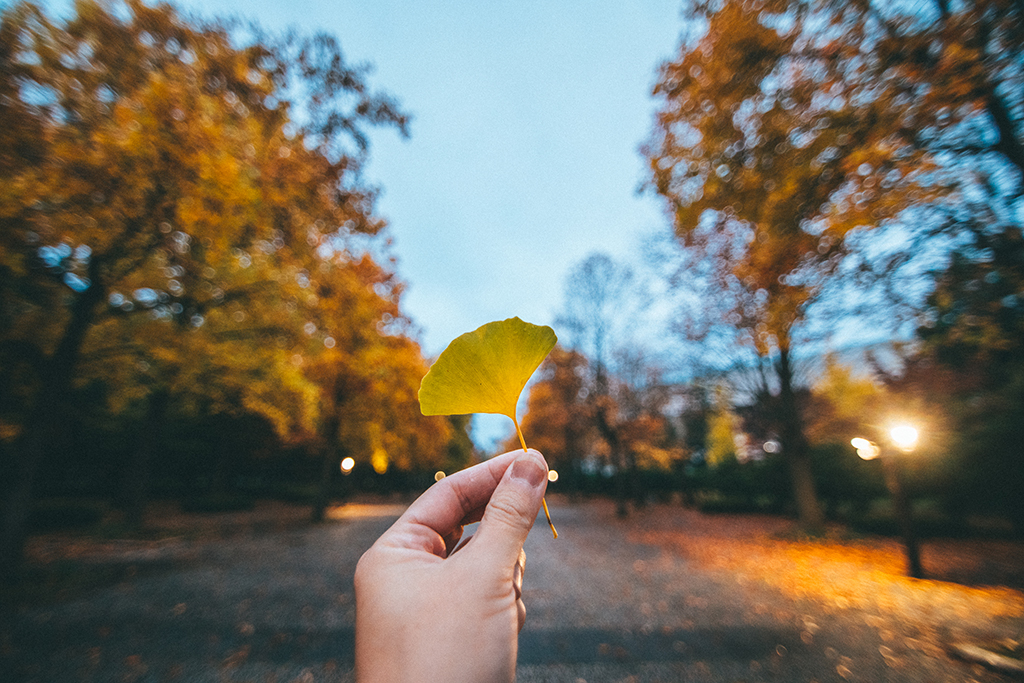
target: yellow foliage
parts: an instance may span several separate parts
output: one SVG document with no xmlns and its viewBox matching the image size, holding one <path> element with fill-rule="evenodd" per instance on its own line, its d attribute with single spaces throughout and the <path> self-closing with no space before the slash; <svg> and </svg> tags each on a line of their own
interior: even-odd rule
<svg viewBox="0 0 1024 683">
<path fill-rule="evenodd" d="M 868 377 L 855 377 L 851 368 L 841 365 L 834 356 L 827 357 L 825 373 L 815 387 L 815 391 L 830 402 L 837 418 L 845 420 L 862 420 L 872 412 L 871 407 L 877 404 L 884 394 L 883 389 Z"/>
<path fill-rule="evenodd" d="M 671 471 L 676 463 L 685 458 L 685 452 L 680 448 L 663 448 L 655 446 L 649 443 L 642 442 L 634 445 L 634 455 L 636 459 L 636 465 L 639 469 L 666 472 Z"/>
<path fill-rule="evenodd" d="M 737 458 L 735 438 L 739 431 L 739 420 L 733 412 L 728 389 L 723 385 L 719 385 L 715 388 L 713 410 L 708 422 L 707 448 L 705 459 L 708 465 L 712 467 L 718 466 L 729 460 Z"/>
</svg>

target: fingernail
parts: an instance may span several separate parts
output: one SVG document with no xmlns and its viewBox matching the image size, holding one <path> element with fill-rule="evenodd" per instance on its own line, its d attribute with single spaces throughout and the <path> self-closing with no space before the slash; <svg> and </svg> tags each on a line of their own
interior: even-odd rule
<svg viewBox="0 0 1024 683">
<path fill-rule="evenodd" d="M 525 481 L 532 487 L 538 487 L 548 475 L 544 468 L 532 457 L 528 456 L 524 456 L 517 459 L 512 466 L 511 477 Z"/>
</svg>

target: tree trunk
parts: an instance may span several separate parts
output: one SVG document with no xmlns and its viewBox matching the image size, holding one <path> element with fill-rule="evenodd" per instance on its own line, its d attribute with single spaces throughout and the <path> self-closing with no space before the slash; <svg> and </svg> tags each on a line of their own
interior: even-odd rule
<svg viewBox="0 0 1024 683">
<path fill-rule="evenodd" d="M 138 529 L 142 527 L 148 500 L 152 464 L 161 440 L 165 416 L 170 400 L 170 391 L 164 387 L 152 392 L 149 397 L 146 417 L 143 424 L 143 429 L 138 446 L 134 451 L 134 456 L 129 463 L 124 478 L 124 489 L 126 522 L 131 529 Z"/>
<path fill-rule="evenodd" d="M 0 531 L 0 582 L 10 583 L 17 579 L 23 559 L 27 523 L 33 499 L 36 478 L 53 435 L 67 423 L 64 415 L 83 341 L 94 320 L 96 306 L 105 298 L 105 289 L 100 283 L 97 263 L 90 266 L 91 286 L 77 297 L 71 307 L 69 320 L 59 344 L 43 365 L 39 393 L 26 421 L 25 430 L 18 452 L 18 464 L 12 467 L 13 480 L 6 492 Z"/>
<path fill-rule="evenodd" d="M 581 439 L 576 428 L 571 425 L 572 417 L 570 416 L 569 421 L 563 429 L 563 437 L 565 462 L 568 467 L 568 471 L 564 473 L 566 486 L 570 499 L 574 502 L 582 501 L 582 461 L 580 445 Z"/>
<path fill-rule="evenodd" d="M 323 521 L 330 501 L 330 494 L 331 482 L 335 468 L 339 466 L 340 458 L 338 439 L 338 431 L 340 423 L 340 416 L 336 407 L 326 419 L 322 444 L 321 467 L 316 496 L 314 500 L 311 515 L 311 520 L 316 523 Z"/>
<path fill-rule="evenodd" d="M 811 468 L 811 463 L 806 440 L 804 436 L 802 422 L 793 387 L 793 371 L 788 348 L 780 351 L 779 360 L 776 367 L 780 385 L 778 423 L 782 451 L 789 465 L 794 496 L 798 511 L 801 526 L 809 533 L 820 533 L 824 526 L 824 516 L 817 496 Z"/>
<path fill-rule="evenodd" d="M 629 513 L 628 503 L 629 493 L 629 469 L 623 457 L 622 447 L 617 430 L 608 416 L 608 411 L 612 408 L 607 404 L 611 401 L 607 397 L 601 396 L 597 402 L 594 413 L 598 430 L 607 443 L 611 452 L 611 458 L 617 469 L 615 481 L 616 507 L 616 515 L 621 518 L 626 518 Z"/>
</svg>

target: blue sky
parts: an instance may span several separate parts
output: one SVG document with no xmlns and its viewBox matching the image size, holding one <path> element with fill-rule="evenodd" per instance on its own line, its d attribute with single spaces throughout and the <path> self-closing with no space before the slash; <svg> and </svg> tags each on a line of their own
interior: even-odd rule
<svg viewBox="0 0 1024 683">
<path fill-rule="evenodd" d="M 637 149 L 649 131 L 654 102 L 649 95 L 657 64 L 673 54 L 679 27 L 678 0 L 654 0 L 634 4 L 618 2 L 397 2 L 390 0 L 359 2 L 206 0 L 187 4 L 208 16 L 234 14 L 257 19 L 265 28 L 296 27 L 327 30 L 338 37 L 349 62 L 373 62 L 372 83 L 394 93 L 414 118 L 409 141 L 385 130 L 375 133 L 367 177 L 384 189 L 378 207 L 390 223 L 401 274 L 408 284 L 405 307 L 422 329 L 426 353 L 438 354 L 452 338 L 491 320 L 514 316 L 549 325 L 560 306 L 563 279 L 569 267 L 595 249 L 621 255 L 634 250 L 640 234 L 663 223 L 656 200 L 634 196 L 644 170 Z"/>
</svg>

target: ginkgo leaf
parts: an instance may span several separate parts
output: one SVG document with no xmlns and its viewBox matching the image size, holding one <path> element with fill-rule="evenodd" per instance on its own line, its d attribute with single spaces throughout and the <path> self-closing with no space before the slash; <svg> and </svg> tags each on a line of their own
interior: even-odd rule
<svg viewBox="0 0 1024 683">
<path fill-rule="evenodd" d="M 423 378 L 419 392 L 420 411 L 425 415 L 455 415 L 475 413 L 505 414 L 516 422 L 516 406 L 521 392 L 534 372 L 555 345 L 557 338 L 551 327 L 529 324 L 515 317 L 506 320 L 487 323 L 476 330 L 462 335 L 450 343 Z"/>
<path fill-rule="evenodd" d="M 556 344 L 557 338 L 551 327 L 529 324 L 516 317 L 489 323 L 452 341 L 422 379 L 418 396 L 423 415 L 459 415 L 475 413 L 489 413 L 506 415 L 512 420 L 524 451 L 526 444 L 516 416 L 516 404 L 525 385 Z M 545 500 L 542 499 L 543 508 L 554 537 L 558 537 Z"/>
</svg>

